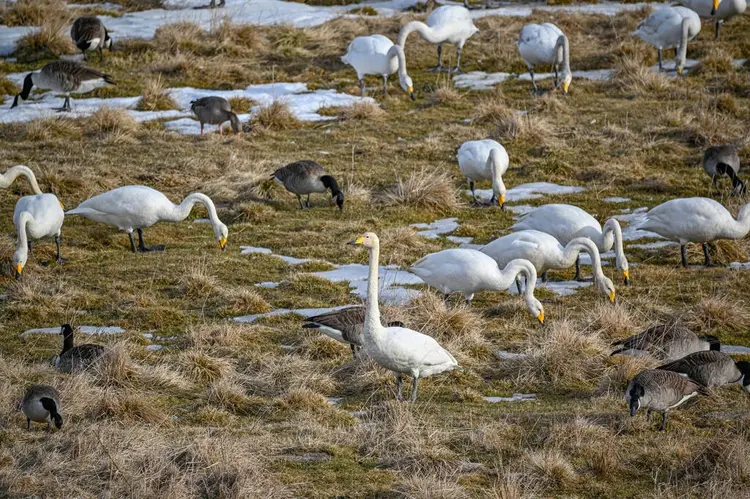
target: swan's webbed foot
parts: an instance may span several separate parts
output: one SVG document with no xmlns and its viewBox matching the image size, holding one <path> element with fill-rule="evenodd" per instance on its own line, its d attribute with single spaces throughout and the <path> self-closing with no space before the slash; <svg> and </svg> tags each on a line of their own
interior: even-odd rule
<svg viewBox="0 0 750 499">
<path fill-rule="evenodd" d="M 548 271 L 546 271 L 542 274 L 541 278 L 543 283 L 544 283 L 548 282 L 549 278 L 548 273 Z"/>
<path fill-rule="evenodd" d="M 144 242 L 143 235 L 143 229 L 137 229 L 138 234 L 139 238 L 138 251 L 143 252 L 151 252 L 164 251 L 166 247 L 165 245 L 146 246 Z"/>
<path fill-rule="evenodd" d="M 464 74 L 464 71 L 458 66 L 457 66 L 454 68 L 449 70 L 450 73 L 454 75 L 459 75 Z"/>
<path fill-rule="evenodd" d="M 429 72 L 445 72 L 448 70 L 441 65 L 437 65 L 426 70 Z"/>
</svg>

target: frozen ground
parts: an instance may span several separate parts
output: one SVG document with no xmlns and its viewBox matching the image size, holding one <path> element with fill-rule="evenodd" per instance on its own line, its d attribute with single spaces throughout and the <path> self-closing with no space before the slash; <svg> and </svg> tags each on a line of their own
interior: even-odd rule
<svg viewBox="0 0 750 499">
<path fill-rule="evenodd" d="M 576 186 L 567 186 L 544 182 L 536 182 L 519 185 L 507 190 L 506 195 L 506 203 L 540 198 L 546 195 L 558 195 L 579 193 L 585 191 L 585 188 Z M 475 190 L 477 198 L 486 202 L 490 200 L 493 194 L 491 189 Z M 471 190 L 465 190 L 466 195 L 471 196 Z"/>
<path fill-rule="evenodd" d="M 420 229 L 417 233 L 421 236 L 430 239 L 435 239 L 445 234 L 449 234 L 459 228 L 458 218 L 448 218 L 437 220 L 431 223 L 419 223 L 410 225 L 411 228 Z M 470 240 L 464 242 L 471 242 L 471 238 L 467 238 Z"/>
<path fill-rule="evenodd" d="M 328 308 L 319 308 L 283 309 L 277 309 L 268 313 L 254 314 L 237 317 L 233 319 L 236 322 L 247 323 L 251 323 L 262 317 L 277 316 L 291 314 L 297 314 L 303 316 L 305 318 L 351 307 L 352 305 L 343 306 Z"/>
<path fill-rule="evenodd" d="M 82 325 L 84 326 L 79 326 L 74 329 L 74 333 L 80 333 L 88 335 L 117 335 L 122 334 L 126 331 L 118 326 L 92 326 Z M 60 325 L 55 327 L 29 329 L 21 333 L 20 337 L 23 338 L 30 334 L 47 334 L 58 335 L 61 333 L 61 329 Z"/>
</svg>

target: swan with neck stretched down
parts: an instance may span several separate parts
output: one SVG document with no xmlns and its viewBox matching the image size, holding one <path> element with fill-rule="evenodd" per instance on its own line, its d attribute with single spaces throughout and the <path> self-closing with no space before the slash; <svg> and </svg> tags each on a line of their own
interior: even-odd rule
<svg viewBox="0 0 750 499">
<path fill-rule="evenodd" d="M 503 210 L 506 193 L 506 187 L 501 176 L 507 171 L 509 164 L 509 157 L 504 147 L 496 141 L 489 139 L 464 142 L 458 150 L 457 157 L 460 171 L 469 181 L 473 199 L 475 204 L 479 204 L 475 194 L 475 180 L 492 180 L 492 189 L 493 193 L 490 204 L 496 201 Z"/>
<path fill-rule="evenodd" d="M 460 368 L 455 358 L 432 337 L 404 327 L 385 327 L 381 324 L 378 297 L 379 240 L 376 234 L 368 232 L 348 243 L 365 246 L 369 251 L 369 265 L 363 346 L 366 353 L 381 366 L 396 373 L 398 399 L 403 401 L 402 390 L 402 376 L 406 374 L 412 377 L 411 402 L 416 401 L 417 397 L 419 379 L 443 372 Z"/>
<path fill-rule="evenodd" d="M 357 73 L 361 95 L 365 97 L 365 75 L 380 75 L 383 79 L 383 94 L 387 96 L 387 80 L 391 74 L 398 72 L 399 80 L 401 88 L 410 95 L 411 99 L 415 99 L 412 79 L 407 75 L 405 54 L 402 47 L 394 44 L 385 36 L 377 34 L 369 36 L 357 37 L 351 43 L 346 54 L 340 58 L 345 63 L 353 67 Z"/>
<path fill-rule="evenodd" d="M 16 205 L 13 220 L 17 230 L 17 246 L 13 256 L 13 260 L 17 279 L 20 279 L 28 259 L 28 255 L 31 245 L 30 241 L 48 237 L 55 237 L 57 249 L 57 263 L 64 263 L 61 254 L 61 229 L 64 219 L 62 204 L 54 194 L 45 194 L 25 196 L 19 199 Z"/>
<path fill-rule="evenodd" d="M 662 59 L 662 49 L 676 48 L 676 59 L 675 68 L 678 74 L 682 75 L 686 62 L 686 54 L 688 42 L 697 36 L 701 28 L 701 22 L 698 14 L 689 8 L 678 6 L 666 6 L 654 12 L 637 26 L 636 30 L 631 34 L 657 48 L 659 72 L 663 70 Z"/>
<path fill-rule="evenodd" d="M 228 233 L 227 227 L 219 220 L 214 203 L 209 197 L 201 193 L 192 193 L 185 198 L 180 205 L 175 205 L 161 192 L 146 186 L 123 186 L 101 194 L 84 201 L 76 208 L 68 211 L 67 215 L 80 215 L 91 220 L 113 226 L 129 234 L 132 252 L 161 251 L 165 246 L 146 247 L 143 240 L 143 229 L 160 222 L 180 222 L 188 217 L 195 203 L 205 205 L 215 235 L 222 250 L 226 248 Z M 133 235 L 135 229 L 140 237 L 137 249 Z"/>
<path fill-rule="evenodd" d="M 0 188 L 7 188 L 20 176 L 25 176 L 28 180 L 35 195 L 39 195 L 43 194 L 38 184 L 35 176 L 32 170 L 26 166 L 22 165 L 16 165 L 7 170 L 4 174 L 0 174 Z"/>
<path fill-rule="evenodd" d="M 570 68 L 569 42 L 567 37 L 558 27 L 551 23 L 543 24 L 528 24 L 523 27 L 520 36 L 517 46 L 520 54 L 529 71 L 534 91 L 539 92 L 535 80 L 534 66 L 542 64 L 552 66 L 555 73 L 554 88 L 562 86 L 563 92 L 567 95 L 569 86 L 572 80 L 572 74 Z M 562 81 L 559 80 L 558 72 L 562 64 Z"/>
<path fill-rule="evenodd" d="M 593 241 L 600 252 L 610 251 L 615 246 L 616 265 L 623 277 L 625 285 L 630 286 L 629 265 L 624 253 L 622 231 L 619 222 L 613 218 L 607 220 L 603 228 L 595 218 L 580 208 L 572 205 L 560 204 L 548 204 L 537 208 L 522 216 L 519 222 L 510 227 L 512 231 L 535 230 L 549 234 L 556 238 L 561 245 L 566 245 L 575 238 L 586 237 Z M 580 281 L 580 260 L 576 259 L 576 279 Z"/>
<path fill-rule="evenodd" d="M 583 237 L 573 239 L 564 247 L 551 235 L 535 230 L 527 230 L 509 234 L 493 241 L 481 248 L 480 251 L 494 259 L 499 267 L 506 266 L 511 260 L 520 259 L 529 260 L 545 282 L 547 270 L 568 268 L 574 265 L 578 258 L 581 251 L 589 254 L 592 261 L 595 284 L 599 291 L 608 296 L 612 303 L 616 302 L 616 294 L 614 285 L 610 279 L 603 274 L 599 250 L 590 239 Z M 521 291 L 520 284 L 517 280 L 519 294 Z"/>
</svg>

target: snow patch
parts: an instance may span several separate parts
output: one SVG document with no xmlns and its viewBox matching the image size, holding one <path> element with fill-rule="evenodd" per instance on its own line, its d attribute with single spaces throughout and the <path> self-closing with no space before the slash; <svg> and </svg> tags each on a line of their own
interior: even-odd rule
<svg viewBox="0 0 750 499">
<path fill-rule="evenodd" d="M 730 354 L 750 354 L 750 347 L 731 345 L 721 345 L 720 350 L 725 353 Z"/>
<path fill-rule="evenodd" d="M 521 184 L 506 191 L 506 203 L 532 199 L 537 199 L 547 195 L 559 195 L 579 193 L 585 191 L 585 188 L 576 186 L 567 186 L 544 182 L 535 182 L 533 183 Z M 486 202 L 490 200 L 493 194 L 491 189 L 475 190 L 477 196 Z M 466 195 L 471 195 L 471 190 L 466 190 Z M 506 209 L 512 209 L 509 205 Z"/>
<path fill-rule="evenodd" d="M 431 223 L 419 223 L 410 225 L 410 228 L 423 229 L 417 232 L 421 236 L 430 239 L 436 239 L 442 235 L 450 233 L 459 228 L 458 218 L 448 218 L 437 220 Z"/>
<path fill-rule="evenodd" d="M 579 289 L 590 286 L 594 283 L 590 281 L 552 281 L 550 280 L 545 283 L 540 279 L 538 278 L 536 288 L 548 290 L 559 296 L 569 296 L 575 294 Z M 513 283 L 507 291 L 509 294 L 518 295 L 518 291 L 515 283 Z M 522 290 L 526 287 L 522 286 Z"/>
<path fill-rule="evenodd" d="M 312 261 L 311 259 L 298 258 L 294 257 L 275 254 L 271 250 L 267 248 L 247 246 L 241 246 L 241 255 L 258 254 L 264 254 L 273 256 L 281 259 L 285 262 L 290 265 L 297 265 Z M 278 286 L 278 283 L 270 283 L 273 284 L 277 284 L 274 287 Z M 262 286 L 265 287 L 270 287 L 268 286 Z"/>
<path fill-rule="evenodd" d="M 382 303 L 395 304 L 405 304 L 421 295 L 421 291 L 402 287 L 402 285 L 410 285 L 423 284 L 422 280 L 417 276 L 394 265 L 379 266 L 379 299 Z M 367 292 L 367 280 L 370 266 L 359 264 L 346 264 L 338 266 L 335 270 L 316 272 L 313 275 L 335 282 L 348 281 L 352 289 L 351 293 L 365 299 Z"/>
<path fill-rule="evenodd" d="M 488 396 L 483 397 L 484 400 L 490 403 L 510 402 L 536 401 L 536 394 L 531 394 L 515 393 L 510 397 Z"/>
<path fill-rule="evenodd" d="M 494 352 L 497 358 L 505 360 L 514 359 L 525 358 L 529 357 L 528 354 L 511 352 L 503 350 L 498 350 Z"/>
<path fill-rule="evenodd" d="M 83 326 L 79 326 L 73 331 L 93 336 L 116 335 L 122 334 L 126 331 L 118 326 L 89 326 L 85 325 Z M 55 327 L 30 329 L 23 332 L 20 336 L 22 338 L 29 334 L 61 334 L 61 326 Z"/>
<path fill-rule="evenodd" d="M 730 269 L 741 270 L 750 270 L 750 262 L 733 262 L 729 264 Z"/>
<path fill-rule="evenodd" d="M 632 244 L 628 245 L 628 248 L 642 249 L 647 250 L 653 250 L 671 246 L 679 246 L 679 244 L 675 242 L 671 241 L 660 241 L 656 242 L 640 244 Z"/>
<path fill-rule="evenodd" d="M 648 207 L 641 207 L 634 210 L 622 210 L 624 214 L 614 216 L 614 218 L 621 222 L 627 222 L 628 225 L 622 229 L 623 239 L 625 241 L 630 241 L 648 238 L 665 239 L 658 234 L 648 231 L 638 230 L 646 221 L 646 216 L 648 211 Z"/>
<path fill-rule="evenodd" d="M 353 306 L 351 305 L 345 305 L 328 308 L 312 308 L 290 309 L 283 308 L 274 310 L 270 312 L 258 314 L 254 314 L 237 317 L 233 319 L 235 322 L 246 323 L 252 323 L 260 318 L 285 315 L 290 314 L 297 314 L 306 318 L 339 310 Z"/>
<path fill-rule="evenodd" d="M 616 197 L 609 197 L 603 198 L 603 201 L 610 203 L 623 203 L 631 201 L 631 198 L 621 197 L 614 196 Z"/>
</svg>

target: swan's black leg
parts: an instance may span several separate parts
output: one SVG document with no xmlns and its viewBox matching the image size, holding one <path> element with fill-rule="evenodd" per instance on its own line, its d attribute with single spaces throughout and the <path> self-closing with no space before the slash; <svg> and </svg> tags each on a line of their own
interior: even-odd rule
<svg viewBox="0 0 750 499">
<path fill-rule="evenodd" d="M 580 262 L 580 255 L 578 255 L 576 259 L 575 267 L 576 269 L 575 280 L 577 281 L 581 281 L 582 279 L 581 275 Z"/>
<path fill-rule="evenodd" d="M 559 78 L 558 71 L 558 67 L 555 63 L 555 65 L 553 65 L 554 69 L 554 75 L 555 73 L 554 82 L 554 86 L 556 89 L 559 85 Z"/>
<path fill-rule="evenodd" d="M 417 398 L 418 390 L 418 377 L 414 377 L 412 383 L 411 403 L 412 402 L 416 402 Z"/>
<path fill-rule="evenodd" d="M 388 77 L 389 76 L 385 75 L 383 77 L 383 95 L 386 96 L 388 95 L 387 83 Z"/>
<path fill-rule="evenodd" d="M 469 182 L 471 193 L 472 191 L 473 202 L 472 206 L 477 206 L 481 204 L 477 198 L 476 199 L 475 188 L 475 184 L 474 180 L 470 180 Z"/>
<path fill-rule="evenodd" d="M 686 245 L 681 245 L 681 260 L 683 267 L 687 268 L 688 267 L 686 251 Z"/>
<path fill-rule="evenodd" d="M 134 237 L 132 231 L 130 232 L 128 232 L 132 252 L 135 253 L 137 252 L 136 243 L 135 245 Z"/>
<path fill-rule="evenodd" d="M 710 256 L 708 243 L 703 243 L 703 249 L 705 261 L 705 266 L 707 267 L 711 267 L 712 265 L 711 257 Z"/>
<path fill-rule="evenodd" d="M 396 376 L 397 390 L 397 400 L 402 401 L 404 400 L 402 393 L 403 380 L 401 374 L 397 374 Z"/>
<path fill-rule="evenodd" d="M 139 243 L 138 248 L 141 252 L 160 251 L 165 251 L 165 245 L 157 245 L 149 247 L 144 244 L 143 234 L 143 230 L 139 228 L 137 230 L 139 238 Z"/>
<path fill-rule="evenodd" d="M 363 98 L 366 94 L 365 87 L 365 83 L 364 79 L 360 79 L 359 82 L 359 86 L 361 95 Z"/>
<path fill-rule="evenodd" d="M 460 67 L 460 63 L 462 52 L 462 47 L 458 46 L 460 47 L 457 47 L 457 60 L 456 65 L 451 72 L 454 74 L 463 74 L 463 72 Z"/>
<path fill-rule="evenodd" d="M 427 70 L 433 72 L 438 72 L 442 71 L 442 44 L 438 44 L 437 48 L 438 58 L 438 65 Z"/>
<path fill-rule="evenodd" d="M 61 257 L 61 245 L 62 239 L 60 234 L 59 234 L 55 236 L 55 240 L 57 249 L 57 256 L 56 261 L 58 264 L 62 264 L 66 262 L 67 260 Z"/>
<path fill-rule="evenodd" d="M 548 271 L 546 271 L 542 274 L 541 279 L 542 277 L 542 282 L 545 283 L 548 281 Z"/>
<path fill-rule="evenodd" d="M 27 431 L 30 431 L 31 427 L 31 422 L 30 418 L 27 418 Z"/>
<path fill-rule="evenodd" d="M 29 241 L 27 243 L 27 249 L 30 257 L 32 250 L 32 243 L 33 242 Z"/>
<path fill-rule="evenodd" d="M 659 72 L 663 71 L 662 58 L 662 49 L 658 48 L 660 49 L 657 49 L 658 59 L 658 64 Z"/>
<path fill-rule="evenodd" d="M 720 20 L 716 20 L 715 25 L 715 40 L 719 40 L 720 32 L 720 28 L 721 24 Z"/>
</svg>

